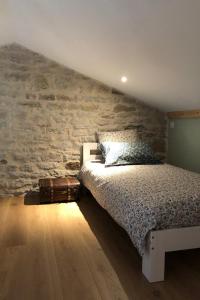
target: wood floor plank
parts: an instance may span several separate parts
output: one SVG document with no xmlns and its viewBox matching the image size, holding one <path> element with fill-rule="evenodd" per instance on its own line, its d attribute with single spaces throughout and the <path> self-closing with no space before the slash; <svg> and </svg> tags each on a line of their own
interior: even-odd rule
<svg viewBox="0 0 200 300">
<path fill-rule="evenodd" d="M 98 241 L 93 234 L 85 219 L 77 217 L 74 221 L 74 233 L 79 236 L 80 242 L 80 247 L 83 252 L 85 261 L 87 262 L 88 267 L 91 271 L 94 280 L 102 299 L 128 299 L 127 295 L 123 289 L 116 273 L 104 252 L 101 246 Z"/>
<path fill-rule="evenodd" d="M 27 227 L 28 235 L 27 243 L 22 247 L 10 247 L 6 249 L 18 250 L 18 254 L 13 265 L 12 270 L 9 275 L 9 288 L 4 299 L 31 299 L 63 299 L 63 297 L 59 297 L 59 289 L 55 289 L 55 282 L 52 280 L 53 270 L 50 269 L 53 264 L 53 260 L 48 259 L 51 253 L 48 247 L 48 243 L 46 239 L 45 229 L 43 219 L 43 212 L 42 208 L 36 207 L 33 206 L 31 210 L 29 208 L 29 222 Z M 21 225 L 19 225 L 19 231 L 20 229 Z"/>
<path fill-rule="evenodd" d="M 128 300 L 197 300 L 200 293 L 200 249 L 167 254 L 166 259 L 166 278 L 164 282 L 151 284 L 144 278 L 141 272 L 141 259 L 127 235 L 89 195 L 82 198 L 79 204 L 75 203 L 40 205 L 25 205 L 22 197 L 0 200 L 0 300 L 41 300 L 45 299 L 56 300 Z"/>
<path fill-rule="evenodd" d="M 23 199 L 16 199 L 15 198 L 8 200 L 9 202 L 6 212 L 4 215 L 4 219 L 2 227 L 2 229 L 0 237 L 0 246 L 7 247 L 21 246 L 26 244 L 27 234 L 27 229 L 26 222 L 28 221 L 26 215 L 27 207 L 23 205 Z"/>
<path fill-rule="evenodd" d="M 93 278 L 89 268 L 83 254 L 83 250 L 80 245 L 80 239 L 79 235 L 76 235 L 74 225 L 74 214 L 76 214 L 76 204 L 61 204 L 56 206 L 56 210 L 52 210 L 50 206 L 48 208 L 48 219 L 51 220 L 48 224 L 49 224 L 49 229 L 51 233 L 51 237 L 54 248 L 61 283 L 64 295 L 68 295 L 69 299 L 101 299 L 100 297 Z"/>
</svg>

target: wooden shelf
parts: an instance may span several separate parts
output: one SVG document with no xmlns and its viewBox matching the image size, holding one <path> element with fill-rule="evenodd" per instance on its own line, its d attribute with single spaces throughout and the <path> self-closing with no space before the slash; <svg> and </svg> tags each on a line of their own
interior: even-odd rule
<svg viewBox="0 0 200 300">
<path fill-rule="evenodd" d="M 168 112 L 167 115 L 169 119 L 184 118 L 200 118 L 200 110 L 193 110 L 189 111 L 182 111 Z"/>
</svg>

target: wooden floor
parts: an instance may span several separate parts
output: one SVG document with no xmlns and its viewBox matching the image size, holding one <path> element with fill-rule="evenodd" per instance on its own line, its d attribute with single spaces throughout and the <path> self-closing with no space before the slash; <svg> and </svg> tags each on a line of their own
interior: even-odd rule
<svg viewBox="0 0 200 300">
<path fill-rule="evenodd" d="M 81 299 L 92 300 L 101 299 L 105 300 L 120 299 L 146 300 L 159 299 L 172 300 L 200 299 L 200 250 L 195 250 L 168 254 L 166 258 L 166 282 L 149 284 L 141 273 L 141 259 L 125 233 L 107 214 L 90 196 L 84 196 L 79 203 L 40 205 L 31 205 L 30 199 L 16 198 L 0 200 L 0 300 L 33 300 Z"/>
</svg>

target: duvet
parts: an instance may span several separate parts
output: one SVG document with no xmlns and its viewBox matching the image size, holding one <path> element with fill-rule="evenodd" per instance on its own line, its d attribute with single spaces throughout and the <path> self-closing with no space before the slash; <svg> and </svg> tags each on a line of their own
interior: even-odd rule
<svg viewBox="0 0 200 300">
<path fill-rule="evenodd" d="M 144 253 L 145 239 L 148 233 L 153 230 L 194 226 L 200 225 L 200 174 L 194 173 L 168 164 L 154 165 L 134 165 L 105 167 L 103 163 L 93 162 L 88 162 L 81 168 L 80 177 L 84 185 L 90 190 L 94 197 L 101 206 L 108 211 L 108 212 L 117 223 L 124 228 L 141 255 Z"/>
</svg>

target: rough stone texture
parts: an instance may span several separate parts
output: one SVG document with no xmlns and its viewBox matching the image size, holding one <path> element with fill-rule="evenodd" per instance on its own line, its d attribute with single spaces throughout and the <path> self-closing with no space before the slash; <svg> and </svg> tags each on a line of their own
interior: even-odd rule
<svg viewBox="0 0 200 300">
<path fill-rule="evenodd" d="M 65 169 L 72 170 L 76 170 L 80 169 L 80 161 L 68 161 L 65 166 L 67 168 Z"/>
<path fill-rule="evenodd" d="M 1 178 L 0 187 L 0 195 L 10 195 L 22 193 L 36 187 L 39 178 L 53 176 L 64 176 L 77 173 L 80 166 L 81 154 L 81 147 L 84 142 L 92 142 L 96 140 L 96 131 L 121 130 L 127 128 L 136 128 L 139 134 L 143 136 L 150 142 L 161 157 L 165 157 L 165 136 L 166 128 L 165 115 L 157 110 L 149 107 L 140 102 L 130 98 L 98 82 L 49 60 L 41 55 L 28 50 L 16 44 L 0 47 L 0 174 Z"/>
</svg>

